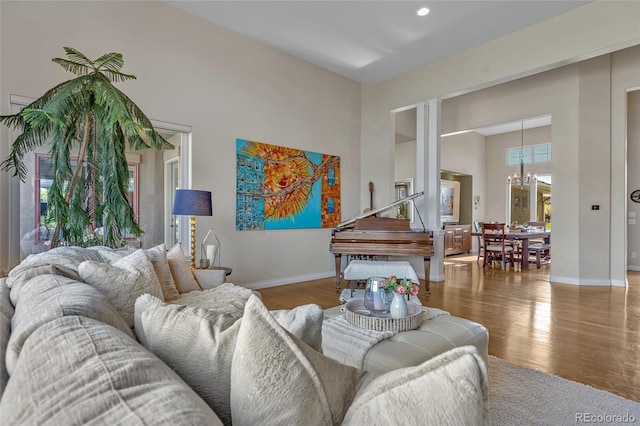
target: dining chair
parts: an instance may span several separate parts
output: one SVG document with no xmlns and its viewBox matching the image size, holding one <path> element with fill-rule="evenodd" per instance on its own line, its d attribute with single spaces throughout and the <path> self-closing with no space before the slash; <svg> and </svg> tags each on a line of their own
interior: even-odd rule
<svg viewBox="0 0 640 426">
<path fill-rule="evenodd" d="M 484 244 L 484 258 L 483 267 L 494 261 L 501 261 L 502 270 L 506 270 L 506 263 L 509 262 L 514 268 L 514 247 L 506 241 L 505 227 L 505 223 L 482 223 L 481 226 L 482 231 L 481 231 Z"/>
<path fill-rule="evenodd" d="M 484 257 L 483 250 L 483 241 L 482 236 L 478 235 L 477 238 L 477 262 L 479 262 L 481 256 Z M 475 221 L 473 222 L 474 230 L 476 233 L 480 233 L 482 231 L 481 222 L 479 221 Z"/>
<path fill-rule="evenodd" d="M 539 230 L 544 231 L 546 227 L 546 223 L 543 221 L 530 221 L 525 224 L 530 228 L 539 229 Z M 530 239 L 529 241 L 529 245 L 538 244 L 544 244 L 546 240 L 542 239 Z"/>
<path fill-rule="evenodd" d="M 530 255 L 534 255 L 536 258 L 536 263 L 538 269 L 541 265 L 541 258 L 549 260 L 550 256 L 550 246 L 546 242 L 544 238 L 535 238 L 529 240 Z M 534 228 L 543 231 L 546 229 L 546 222 L 542 221 L 530 221 L 526 223 L 530 228 Z"/>
</svg>

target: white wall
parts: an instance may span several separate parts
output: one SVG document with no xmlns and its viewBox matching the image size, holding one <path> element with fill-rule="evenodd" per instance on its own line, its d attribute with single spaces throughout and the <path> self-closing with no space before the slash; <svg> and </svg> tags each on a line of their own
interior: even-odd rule
<svg viewBox="0 0 640 426">
<path fill-rule="evenodd" d="M 620 126 L 620 117 L 625 117 L 626 100 L 620 100 L 620 90 L 640 83 L 639 48 L 630 49 L 587 63 L 554 68 L 640 43 L 640 2 L 592 2 L 549 20 L 442 60 L 386 82 L 363 86 L 362 141 L 361 161 L 384 173 L 390 161 L 382 154 L 389 144 L 385 127 L 389 111 L 442 96 L 442 133 L 546 114 L 552 114 L 553 174 L 554 257 L 550 280 L 578 284 L 605 285 L 624 285 L 624 209 L 625 201 L 623 173 L 625 153 L 622 143 L 625 125 Z M 475 102 L 469 102 L 475 94 L 454 97 L 484 87 L 495 87 L 496 98 L 476 95 Z M 589 170 L 601 191 L 595 200 L 588 184 L 578 178 Z M 604 83 L 608 60 L 612 91 L 608 96 Z M 598 100 L 604 107 L 582 104 L 580 97 Z M 593 215 L 587 208 L 592 203 L 602 204 L 600 214 Z M 598 114 L 598 120 L 585 119 L 592 114 Z M 612 121 L 601 129 L 602 119 Z M 582 235 L 588 225 L 591 235 Z M 603 167 L 593 167 L 599 161 L 605 163 Z M 606 244 L 593 244 L 603 240 Z M 554 71 L 536 74 L 549 69 Z"/>
<path fill-rule="evenodd" d="M 395 144 L 395 174 L 394 176 L 395 180 L 411 178 L 415 180 L 416 174 L 416 141 L 414 140 Z"/>
<path fill-rule="evenodd" d="M 222 263 L 235 269 L 229 281 L 241 284 L 273 284 L 333 275 L 333 259 L 329 252 L 330 229 L 235 232 L 235 138 L 241 138 L 336 155 L 341 157 L 341 205 L 343 218 L 354 216 L 360 210 L 358 199 L 360 168 L 360 85 L 352 81 L 189 15 L 162 2 L 36 2 L 2 1 L 0 5 L 0 112 L 7 114 L 9 94 L 37 97 L 56 84 L 72 77 L 50 59 L 64 55 L 63 46 L 71 46 L 94 58 L 107 52 L 122 52 L 125 62 L 124 71 L 136 75 L 138 79 L 118 85 L 151 119 L 191 126 L 193 142 L 193 188 L 213 191 L 215 217 L 198 217 L 198 240 L 202 239 L 210 226 L 214 226 L 222 244 Z M 10 220 L 8 205 L 10 180 L 8 173 L 0 173 L 0 275 L 6 273 Z M 0 130 L 0 158 L 7 158 L 10 141 L 5 127 Z M 159 196 L 155 207 L 162 210 L 162 202 Z"/>
<path fill-rule="evenodd" d="M 631 194 L 634 191 L 640 189 L 640 87 L 639 89 L 629 93 L 628 98 L 628 126 L 627 142 L 628 174 L 627 178 L 628 186 L 627 194 Z M 629 222 L 628 226 L 627 241 L 629 254 L 627 260 L 629 269 L 640 271 L 640 238 L 640 203 L 631 202 L 629 198 L 627 200 L 628 205 L 627 212 L 635 215 L 628 214 Z M 630 255 L 633 252 L 637 253 L 635 259 Z M 635 224 L 630 223 L 635 219 Z"/>
</svg>

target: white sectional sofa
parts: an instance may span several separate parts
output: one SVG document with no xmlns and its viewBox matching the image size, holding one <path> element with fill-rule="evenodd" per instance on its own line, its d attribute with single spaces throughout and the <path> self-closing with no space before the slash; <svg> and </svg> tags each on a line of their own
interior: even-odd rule
<svg viewBox="0 0 640 426">
<path fill-rule="evenodd" d="M 323 311 L 316 305 L 308 305 L 287 311 L 268 311 L 254 292 L 225 282 L 213 272 L 191 273 L 179 249 L 167 255 L 163 246 L 123 254 L 104 248 L 63 247 L 29 257 L 0 281 L 0 425 L 161 424 L 174 425 L 333 424 L 486 424 L 487 415 L 487 379 L 485 363 L 475 346 L 458 347 L 420 364 L 386 373 L 369 372 L 336 362 L 322 354 L 321 335 Z"/>
</svg>

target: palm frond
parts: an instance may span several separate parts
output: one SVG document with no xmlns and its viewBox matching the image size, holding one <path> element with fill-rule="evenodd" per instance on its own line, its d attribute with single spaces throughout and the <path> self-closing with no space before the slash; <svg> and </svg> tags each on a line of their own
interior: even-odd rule
<svg viewBox="0 0 640 426">
<path fill-rule="evenodd" d="M 104 68 L 101 72 L 102 76 L 103 75 L 111 81 L 114 82 L 120 82 L 128 80 L 133 80 L 137 78 L 133 75 L 110 70 L 104 70 Z"/>
<path fill-rule="evenodd" d="M 102 56 L 95 61 L 95 68 L 97 72 L 105 76 L 110 82 L 120 82 L 137 78 L 133 75 L 124 73 L 121 70 L 124 64 L 122 54 L 113 52 Z"/>
<path fill-rule="evenodd" d="M 70 47 L 63 47 L 67 57 L 71 60 L 91 66 L 95 65 L 93 60 L 92 62 L 86 55 L 74 48 Z"/>
<path fill-rule="evenodd" d="M 114 90 L 117 91 L 124 100 L 129 110 L 129 114 L 136 123 L 139 123 L 138 132 L 139 135 L 144 135 L 149 139 L 151 148 L 158 150 L 167 149 L 174 149 L 175 147 L 159 134 L 155 130 L 150 120 L 134 102 L 125 94 L 114 87 Z"/>
<path fill-rule="evenodd" d="M 92 66 L 66 59 L 62 58 L 55 58 L 51 60 L 60 65 L 67 71 L 71 72 L 76 75 L 81 76 L 87 75 L 92 73 L 96 70 Z"/>
<path fill-rule="evenodd" d="M 0 164 L 0 170 L 7 171 L 14 170 L 14 176 L 18 176 L 24 183 L 28 171 L 23 158 L 29 153 L 33 151 L 37 148 L 44 145 L 48 140 L 52 127 L 50 123 L 46 126 L 42 128 L 37 128 L 25 123 L 23 133 L 18 136 L 12 145 L 9 157 Z"/>
<path fill-rule="evenodd" d="M 96 68 L 97 69 L 105 68 L 114 71 L 120 71 L 124 65 L 123 57 L 121 53 L 114 52 L 110 52 L 103 55 L 94 61 L 93 62 Z"/>
</svg>

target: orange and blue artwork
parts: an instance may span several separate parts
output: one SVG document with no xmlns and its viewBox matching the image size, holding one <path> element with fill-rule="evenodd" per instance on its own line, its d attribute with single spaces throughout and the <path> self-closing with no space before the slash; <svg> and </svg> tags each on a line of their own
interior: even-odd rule
<svg viewBox="0 0 640 426">
<path fill-rule="evenodd" d="M 331 228 L 340 223 L 340 157 L 241 139 L 236 139 L 236 230 L 259 230 L 305 228 Z"/>
</svg>

